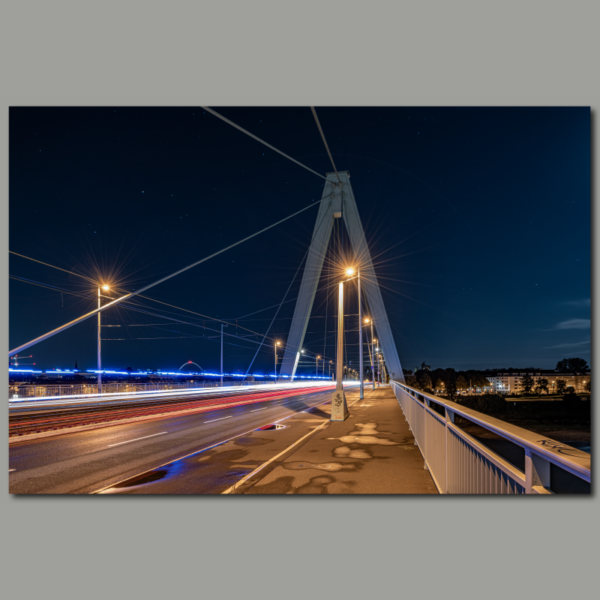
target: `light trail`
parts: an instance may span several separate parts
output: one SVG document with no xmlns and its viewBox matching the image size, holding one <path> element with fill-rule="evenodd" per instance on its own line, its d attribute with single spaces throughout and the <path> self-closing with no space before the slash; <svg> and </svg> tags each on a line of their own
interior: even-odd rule
<svg viewBox="0 0 600 600">
<path fill-rule="evenodd" d="M 304 393 L 303 389 L 288 389 L 281 390 L 264 389 L 259 392 L 251 392 L 232 394 L 215 394 L 207 398 L 169 398 L 163 397 L 149 401 L 143 398 L 141 402 L 106 402 L 102 404 L 88 404 L 71 406 L 67 403 L 56 405 L 40 405 L 38 411 L 14 411 L 9 414 L 9 439 L 11 443 L 29 439 L 21 437 L 38 434 L 47 435 L 63 435 L 70 432 L 65 430 L 78 431 L 81 427 L 97 429 L 123 423 L 144 420 L 168 419 L 174 416 L 213 412 L 233 408 L 268 402 L 275 402 L 283 397 L 293 397 Z M 334 387 L 330 385 L 312 388 L 311 393 L 330 392 Z"/>
<path fill-rule="evenodd" d="M 26 408 L 43 406 L 58 406 L 66 404 L 77 404 L 95 402 L 104 402 L 118 400 L 125 401 L 129 400 L 152 399 L 158 398 L 197 395 L 208 395 L 218 393 L 231 395 L 263 391 L 267 392 L 291 390 L 302 388 L 310 388 L 327 387 L 327 383 L 333 385 L 330 380 L 321 380 L 323 381 L 309 382 L 270 383 L 259 385 L 229 386 L 222 386 L 203 388 L 193 388 L 181 390 L 159 390 L 123 393 L 86 394 L 41 397 L 31 400 L 26 398 L 20 399 L 9 399 L 9 408 Z"/>
</svg>

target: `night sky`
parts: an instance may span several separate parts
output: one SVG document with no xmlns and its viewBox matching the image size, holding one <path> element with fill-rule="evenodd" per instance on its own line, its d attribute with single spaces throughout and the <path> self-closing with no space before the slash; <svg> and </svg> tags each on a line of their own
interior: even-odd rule
<svg viewBox="0 0 600 600">
<path fill-rule="evenodd" d="M 424 361 L 434 368 L 553 367 L 562 357 L 590 358 L 590 116 L 589 108 L 316 108 L 338 170 L 348 170 L 403 367 L 410 370 Z M 320 199 L 323 181 L 200 108 L 10 108 L 10 250 L 129 292 L 230 244 Z M 168 322 L 156 315 L 165 314 L 214 329 L 221 329 L 210 317 L 231 321 L 228 332 L 248 339 L 226 337 L 225 372 L 246 371 L 262 334 L 266 331 L 306 252 L 318 210 L 319 206 L 143 294 L 207 317 L 141 299 L 138 308 L 155 314 L 151 316 L 119 307 L 103 313 L 104 323 L 122 327 L 104 328 L 103 368 L 176 369 L 189 360 L 218 373 L 220 342 L 211 330 Z M 95 308 L 97 288 L 85 279 L 10 254 L 10 276 L 62 289 L 63 293 L 11 278 L 10 282 L 10 349 Z M 309 108 L 215 108 L 218 112 L 322 174 L 333 170 Z M 26 351 L 38 368 L 96 368 L 96 322 L 95 317 Z M 318 353 L 334 359 L 335 299 L 327 289 L 331 268 L 325 270 L 304 345 L 308 356 Z M 285 341 L 295 303 L 284 303 L 268 336 Z M 273 342 L 267 342 L 251 371 L 273 372 Z M 348 334 L 348 359 L 358 364 L 357 334 Z M 286 299 L 296 298 L 301 275 L 297 276 Z M 345 307 L 348 315 L 357 313 L 353 300 Z M 348 328 L 356 329 L 356 316 L 348 316 Z M 310 359 L 300 372 L 315 370 Z"/>
</svg>

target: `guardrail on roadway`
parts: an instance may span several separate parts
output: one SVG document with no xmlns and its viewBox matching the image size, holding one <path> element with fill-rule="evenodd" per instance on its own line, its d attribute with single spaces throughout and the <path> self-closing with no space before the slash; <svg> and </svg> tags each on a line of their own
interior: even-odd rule
<svg viewBox="0 0 600 600">
<path fill-rule="evenodd" d="M 551 494 L 551 464 L 589 483 L 591 478 L 590 455 L 575 448 L 519 427 L 410 387 L 392 380 L 393 390 L 439 492 L 450 494 Z M 456 414 L 484 428 L 521 447 L 525 454 L 525 471 L 520 470 L 454 424 Z"/>
</svg>

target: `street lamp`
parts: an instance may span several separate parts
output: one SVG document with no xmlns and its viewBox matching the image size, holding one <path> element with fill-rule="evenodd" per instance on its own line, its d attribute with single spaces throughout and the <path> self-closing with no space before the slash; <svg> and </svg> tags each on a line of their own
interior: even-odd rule
<svg viewBox="0 0 600 600">
<path fill-rule="evenodd" d="M 375 378 L 374 355 L 374 342 L 373 323 L 373 319 L 366 318 L 364 323 L 371 325 L 371 352 L 370 352 L 372 372 L 372 382 L 373 390 L 375 390 Z"/>
<path fill-rule="evenodd" d="M 331 413 L 331 421 L 344 421 L 349 415 L 345 396 L 343 388 L 343 359 L 344 341 L 343 337 L 344 333 L 344 281 L 339 282 L 338 324 L 337 349 L 336 361 L 337 359 L 336 380 L 336 389 L 333 394 L 332 398 Z"/>
<path fill-rule="evenodd" d="M 316 357 L 316 378 L 318 378 L 318 362 L 321 357 L 322 356 L 318 355 Z"/>
<path fill-rule="evenodd" d="M 97 312 L 97 325 L 98 323 L 97 332 L 97 385 L 99 395 L 102 391 L 102 385 L 101 362 L 101 312 Z M 102 290 L 109 291 L 110 287 L 105 284 L 98 287 L 98 309 L 101 309 L 101 304 Z"/>
<path fill-rule="evenodd" d="M 362 314 L 361 291 L 361 285 L 360 270 L 357 268 L 356 273 L 358 292 L 359 325 L 359 360 L 360 382 L 360 388 L 359 398 L 364 399 L 364 380 L 363 357 L 362 330 L 362 321 L 363 323 Z M 353 267 L 348 267 L 345 271 L 346 275 L 351 278 L 346 281 L 354 278 L 355 271 Z"/>
<path fill-rule="evenodd" d="M 277 341 L 274 347 L 275 355 L 275 381 L 276 383 L 277 375 L 277 348 L 281 343 L 278 341 Z"/>
<path fill-rule="evenodd" d="M 221 387 L 223 387 L 224 379 L 224 362 L 223 358 L 224 342 L 224 327 L 228 327 L 228 324 L 221 323 L 221 346 L 220 351 L 221 349 L 220 358 L 220 367 L 221 375 L 220 379 Z"/>
</svg>

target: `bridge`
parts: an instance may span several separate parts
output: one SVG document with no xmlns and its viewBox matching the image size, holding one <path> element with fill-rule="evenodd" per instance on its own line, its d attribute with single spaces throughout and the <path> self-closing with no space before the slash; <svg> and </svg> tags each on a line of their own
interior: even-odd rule
<svg viewBox="0 0 600 600">
<path fill-rule="evenodd" d="M 406 385 L 400 359 L 348 171 L 337 170 L 315 110 L 314 119 L 334 171 L 321 175 L 206 106 L 207 111 L 324 180 L 322 199 L 271 225 L 136 290 L 128 291 L 117 297 L 108 296 L 111 287 L 98 282 L 97 308 L 10 350 L 10 358 L 89 319 L 97 318 L 97 382 L 65 390 L 39 385 L 19 386 L 9 399 L 10 423 L 10 493 L 365 493 L 516 494 L 590 493 L 590 454 Z M 266 232 L 316 205 L 319 209 L 303 266 L 301 284 L 287 338 L 283 343 L 265 332 L 233 333 L 224 330 L 231 323 L 211 317 L 215 326 L 162 315 L 155 316 L 203 329 L 221 341 L 221 369 L 212 383 L 165 383 L 151 387 L 130 383 L 102 383 L 108 372 L 102 369 L 102 315 L 117 306 L 138 311 L 132 299 L 146 298 L 146 291 Z M 317 291 L 324 281 L 324 264 L 328 270 L 327 291 L 337 299 L 336 352 L 330 356 L 305 349 L 305 339 Z M 253 359 L 238 381 L 226 386 L 223 359 L 224 339 L 243 339 L 257 348 Z M 258 385 L 251 369 L 259 352 L 273 352 L 275 370 Z M 358 333 L 358 368 L 352 366 L 347 349 L 347 337 Z M 299 376 L 298 368 L 303 358 L 315 363 L 314 377 Z M 339 244 L 339 232 L 343 227 L 350 246 Z M 351 301 L 358 314 L 346 312 Z M 365 361 L 371 376 L 366 382 Z M 288 300 L 286 292 L 277 311 Z"/>
</svg>

